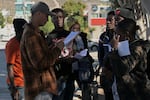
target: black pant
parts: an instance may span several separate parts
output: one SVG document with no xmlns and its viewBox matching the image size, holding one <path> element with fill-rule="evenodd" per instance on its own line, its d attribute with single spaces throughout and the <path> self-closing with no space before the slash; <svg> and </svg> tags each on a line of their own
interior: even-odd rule
<svg viewBox="0 0 150 100">
<path fill-rule="evenodd" d="M 77 83 L 79 86 L 82 92 L 82 100 L 91 100 L 91 96 L 89 95 L 91 95 L 91 91 L 90 88 L 89 83 L 84 83 L 80 82 L 79 78 L 78 71 L 73 71 L 75 72 L 70 75 L 69 76 L 66 82 L 66 87 L 64 93 L 64 99 L 62 100 L 73 100 L 73 97 L 75 88 L 75 84 L 74 83 L 76 79 Z"/>
<path fill-rule="evenodd" d="M 74 81 L 74 75 L 72 73 L 67 79 L 66 83 L 66 87 L 64 91 L 64 99 L 62 100 L 73 100 L 74 90 L 75 90 Z"/>
</svg>

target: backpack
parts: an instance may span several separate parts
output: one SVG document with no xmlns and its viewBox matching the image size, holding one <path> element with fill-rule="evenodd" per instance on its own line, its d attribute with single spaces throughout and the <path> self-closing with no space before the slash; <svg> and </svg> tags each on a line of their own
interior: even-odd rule
<svg viewBox="0 0 150 100">
<path fill-rule="evenodd" d="M 86 56 L 78 60 L 78 64 L 79 70 L 78 68 L 79 72 L 79 80 L 82 82 L 88 82 L 88 83 L 93 81 L 94 77 L 94 70 L 92 64 L 94 62 L 93 58 L 89 55 L 87 56 Z"/>
</svg>

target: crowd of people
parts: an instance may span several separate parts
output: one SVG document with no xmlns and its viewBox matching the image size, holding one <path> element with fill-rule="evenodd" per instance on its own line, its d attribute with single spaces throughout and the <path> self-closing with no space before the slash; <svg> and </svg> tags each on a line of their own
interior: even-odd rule
<svg viewBox="0 0 150 100">
<path fill-rule="evenodd" d="M 6 58 L 8 74 L 7 83 L 11 94 L 12 100 L 73 100 L 73 97 L 75 89 L 75 80 L 82 92 L 82 100 L 92 100 L 91 95 L 91 85 L 94 78 L 94 74 L 100 73 L 100 69 L 102 69 L 100 76 L 100 84 L 104 91 L 105 96 L 105 100 L 148 100 L 150 97 L 150 67 L 150 43 L 148 40 L 144 40 L 140 39 L 137 35 L 137 31 L 140 27 L 136 24 L 133 13 L 132 9 L 128 8 L 121 8 L 114 11 L 108 12 L 106 20 L 106 31 L 100 34 L 99 41 L 98 54 L 99 66 L 98 70 L 94 72 L 92 64 L 94 60 L 91 56 L 88 51 L 87 40 L 87 33 L 82 32 L 80 25 L 78 21 L 73 23 L 68 30 L 65 29 L 64 24 L 65 18 L 66 16 L 64 10 L 60 8 L 55 8 L 50 11 L 50 10 L 47 4 L 43 2 L 37 2 L 32 6 L 31 11 L 31 19 L 28 23 L 26 20 L 19 18 L 14 19 L 13 23 L 16 35 L 16 36 L 9 41 L 6 46 Z M 45 36 L 44 32 L 40 30 L 40 26 L 44 26 L 48 20 L 49 15 L 51 16 L 51 20 L 55 28 L 46 36 Z M 126 46 L 122 46 L 122 50 L 128 50 L 128 53 L 124 54 L 120 50 L 121 44 L 126 43 Z M 74 38 L 66 40 L 71 34 Z M 93 100 L 99 100 L 97 97 Z"/>
</svg>

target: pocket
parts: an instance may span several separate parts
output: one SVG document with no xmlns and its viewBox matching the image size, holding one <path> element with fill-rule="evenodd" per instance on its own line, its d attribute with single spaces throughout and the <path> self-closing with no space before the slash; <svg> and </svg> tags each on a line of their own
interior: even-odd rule
<svg viewBox="0 0 150 100">
<path fill-rule="evenodd" d="M 79 72 L 79 80 L 82 82 L 91 82 L 93 80 L 94 76 L 94 72 L 93 68 L 92 63 L 89 59 L 87 55 L 86 57 L 81 58 L 83 59 L 78 60 L 78 66 L 79 70 L 78 68 Z"/>
</svg>

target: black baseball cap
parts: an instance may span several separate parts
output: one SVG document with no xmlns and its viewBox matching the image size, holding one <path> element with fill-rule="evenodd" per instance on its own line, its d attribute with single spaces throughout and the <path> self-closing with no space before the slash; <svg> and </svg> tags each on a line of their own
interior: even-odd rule
<svg viewBox="0 0 150 100">
<path fill-rule="evenodd" d="M 48 5 L 45 3 L 40 1 L 40 2 L 35 3 L 31 8 L 31 13 L 33 14 L 38 11 L 39 11 L 46 14 L 51 15 L 53 15 L 52 12 L 50 12 Z"/>
</svg>

